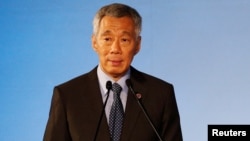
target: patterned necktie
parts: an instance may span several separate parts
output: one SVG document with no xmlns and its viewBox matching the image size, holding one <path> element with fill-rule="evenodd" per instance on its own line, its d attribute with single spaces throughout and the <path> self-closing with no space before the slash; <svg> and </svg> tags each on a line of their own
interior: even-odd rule
<svg viewBox="0 0 250 141">
<path fill-rule="evenodd" d="M 114 95 L 114 100 L 111 109 L 109 119 L 109 127 L 112 140 L 113 141 L 120 141 L 120 138 L 122 127 L 124 113 L 122 103 L 120 97 L 120 93 L 122 89 L 122 88 L 118 83 L 114 83 L 112 87 L 112 88 Z"/>
</svg>

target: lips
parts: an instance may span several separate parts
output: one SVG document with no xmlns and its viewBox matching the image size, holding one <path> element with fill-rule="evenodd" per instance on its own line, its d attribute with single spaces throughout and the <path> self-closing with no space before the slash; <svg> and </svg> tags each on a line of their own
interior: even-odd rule
<svg viewBox="0 0 250 141">
<path fill-rule="evenodd" d="M 121 64 L 122 62 L 122 60 L 118 59 L 113 59 L 109 60 L 113 66 L 117 66 Z"/>
</svg>

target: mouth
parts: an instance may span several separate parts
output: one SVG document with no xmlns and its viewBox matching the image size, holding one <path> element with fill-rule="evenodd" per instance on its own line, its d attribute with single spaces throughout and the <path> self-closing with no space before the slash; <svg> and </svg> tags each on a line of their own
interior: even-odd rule
<svg viewBox="0 0 250 141">
<path fill-rule="evenodd" d="M 122 61 L 123 60 L 108 60 L 111 62 L 112 66 L 117 66 L 121 65 Z"/>
</svg>

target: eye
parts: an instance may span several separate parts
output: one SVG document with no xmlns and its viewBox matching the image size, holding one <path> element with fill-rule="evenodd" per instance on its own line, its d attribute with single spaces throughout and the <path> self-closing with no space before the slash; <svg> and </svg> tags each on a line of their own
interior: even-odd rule
<svg viewBox="0 0 250 141">
<path fill-rule="evenodd" d="M 121 41 L 125 43 L 131 41 L 127 38 L 122 38 Z"/>
<path fill-rule="evenodd" d="M 104 40 L 107 41 L 111 41 L 111 38 L 109 37 L 105 37 Z"/>
<path fill-rule="evenodd" d="M 128 40 L 124 38 L 124 39 L 121 40 L 124 42 L 128 41 Z"/>
</svg>

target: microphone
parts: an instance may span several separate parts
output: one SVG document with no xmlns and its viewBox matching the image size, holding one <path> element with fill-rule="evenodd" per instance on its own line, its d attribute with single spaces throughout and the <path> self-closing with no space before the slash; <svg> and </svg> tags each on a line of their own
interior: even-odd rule
<svg viewBox="0 0 250 141">
<path fill-rule="evenodd" d="M 107 96 L 105 100 L 104 104 L 102 108 L 102 110 L 98 123 L 96 131 L 94 138 L 94 140 L 92 141 L 96 141 L 96 140 L 99 130 L 101 123 L 104 113 L 108 98 L 109 98 L 109 94 L 111 89 L 112 89 L 112 82 L 111 81 L 107 81 L 106 83 L 106 87 L 108 91 L 107 92 Z"/>
<path fill-rule="evenodd" d="M 139 106 L 143 112 L 147 120 L 151 126 L 157 136 L 159 140 L 159 141 L 163 141 L 163 140 L 156 129 L 150 118 L 143 105 L 141 102 L 142 95 L 140 93 L 136 93 L 132 87 L 132 84 L 130 79 L 128 79 L 127 78 L 126 83 L 127 86 L 134 96 Z"/>
</svg>

